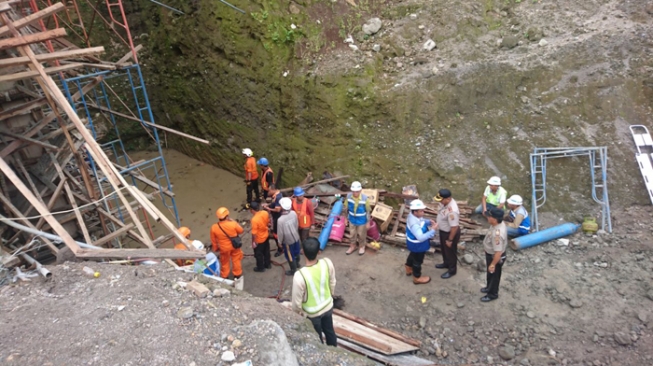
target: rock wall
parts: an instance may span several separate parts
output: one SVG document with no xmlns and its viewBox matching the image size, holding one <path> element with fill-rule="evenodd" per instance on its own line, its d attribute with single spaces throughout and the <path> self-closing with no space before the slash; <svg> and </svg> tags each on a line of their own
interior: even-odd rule
<svg viewBox="0 0 653 366">
<path fill-rule="evenodd" d="M 478 200 L 490 175 L 500 175 L 508 191 L 530 198 L 529 154 L 534 147 L 583 146 L 608 146 L 612 205 L 646 203 L 647 196 L 636 164 L 628 124 L 652 125 L 653 90 L 651 45 L 653 10 L 642 3 L 626 4 L 608 0 L 593 0 L 570 4 L 564 1 L 445 1 L 375 2 L 358 0 L 281 2 L 276 0 L 232 1 L 248 14 L 240 13 L 218 1 L 166 2 L 186 14 L 180 15 L 142 0 L 132 14 L 146 48 L 142 60 L 158 122 L 212 140 L 211 147 L 168 135 L 167 143 L 189 155 L 239 174 L 242 168 L 241 148 L 248 147 L 270 160 L 273 168 L 283 167 L 287 185 L 300 180 L 308 170 L 318 174 L 325 169 L 342 171 L 372 187 L 396 189 L 415 182 L 427 198 L 441 187 L 450 187 L 458 198 Z M 589 163 L 575 158 L 567 162 L 553 162 L 549 169 L 549 208 L 557 211 L 594 213 L 589 188 Z M 372 17 L 380 18 L 382 26 L 375 34 L 373 27 Z M 430 39 L 437 45 L 433 50 L 424 49 Z"/>
</svg>

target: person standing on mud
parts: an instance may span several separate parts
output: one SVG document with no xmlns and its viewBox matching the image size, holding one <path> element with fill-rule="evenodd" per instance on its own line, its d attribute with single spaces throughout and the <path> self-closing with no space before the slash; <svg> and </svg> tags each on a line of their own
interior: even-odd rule
<svg viewBox="0 0 653 366">
<path fill-rule="evenodd" d="M 430 247 L 430 239 L 434 237 L 438 226 L 433 220 L 426 220 L 424 217 L 426 207 L 421 200 L 417 199 L 410 202 L 410 213 L 407 218 L 406 223 L 406 241 L 407 247 L 410 252 L 406 261 L 405 266 L 407 276 L 413 276 L 413 283 L 417 285 L 429 283 L 431 279 L 429 276 L 422 276 L 422 264 L 426 253 Z"/>
<path fill-rule="evenodd" d="M 267 269 L 271 269 L 269 234 L 269 228 L 270 220 L 268 212 L 261 210 L 258 202 L 252 202 L 250 206 L 250 211 L 253 216 L 251 219 L 251 228 L 252 244 L 254 251 L 254 256 L 256 260 L 256 267 L 252 270 L 255 272 L 263 272 Z"/>
<path fill-rule="evenodd" d="M 292 200 L 292 208 L 296 213 L 298 217 L 300 239 L 302 242 L 308 238 L 311 227 L 315 221 L 314 216 L 314 210 L 312 202 L 304 197 L 305 193 L 301 187 L 295 187 L 293 192 L 295 197 Z"/>
<path fill-rule="evenodd" d="M 231 269 L 231 265 L 233 262 L 233 269 L 234 281 L 237 285 L 242 284 L 242 265 L 243 253 L 241 248 L 235 248 L 231 240 L 244 232 L 243 228 L 235 221 L 229 218 L 229 210 L 225 207 L 221 207 L 216 211 L 216 215 L 219 221 L 211 226 L 210 236 L 212 244 L 212 248 L 214 252 L 219 252 L 220 268 L 220 277 L 227 279 Z"/>
<path fill-rule="evenodd" d="M 460 238 L 459 221 L 459 210 L 457 204 L 453 198 L 451 192 L 447 189 L 441 189 L 434 198 L 435 201 L 441 203 L 441 207 L 438 212 L 437 219 L 437 224 L 439 228 L 439 232 L 440 242 L 443 260 L 443 263 L 434 266 L 440 269 L 444 268 L 449 269 L 440 278 L 447 279 L 455 275 L 457 271 L 457 246 Z"/>
<path fill-rule="evenodd" d="M 269 162 L 264 156 L 258 160 L 258 163 L 261 167 L 261 181 L 262 199 L 265 201 L 270 195 L 270 186 L 275 183 L 274 178 L 274 174 L 273 170 L 269 166 Z"/>
<path fill-rule="evenodd" d="M 497 208 L 492 208 L 488 214 L 488 221 L 491 226 L 486 235 L 483 242 L 485 253 L 487 268 L 487 273 L 486 277 L 487 283 L 486 287 L 482 288 L 481 292 L 487 294 L 481 298 L 481 302 L 489 302 L 498 298 L 499 287 L 502 271 L 502 266 L 506 259 L 506 251 L 508 242 L 506 225 L 503 221 L 504 211 Z"/>
<path fill-rule="evenodd" d="M 333 296 L 336 284 L 335 270 L 332 262 L 329 258 L 317 259 L 320 246 L 318 239 L 311 237 L 302 242 L 303 251 L 306 258 L 306 266 L 294 274 L 292 288 L 292 307 L 293 311 L 304 314 L 308 317 L 319 336 L 322 343 L 324 343 L 322 334 L 324 333 L 327 346 L 337 346 L 337 337 L 333 325 Z"/>
<path fill-rule="evenodd" d="M 276 243 L 277 247 L 277 251 L 274 256 L 277 257 L 281 256 L 284 252 L 283 246 L 280 243 L 278 239 L 278 221 L 281 215 L 282 211 L 280 200 L 284 197 L 278 189 L 277 189 L 275 184 L 271 184 L 269 188 L 269 192 L 272 201 L 268 204 L 263 204 L 263 208 L 271 214 L 272 218 L 272 225 L 273 237 Z"/>
<path fill-rule="evenodd" d="M 297 214 L 292 209 L 292 202 L 290 198 L 285 197 L 280 200 L 282 212 L 281 216 L 278 221 L 278 241 L 285 247 L 284 254 L 289 264 L 290 268 L 286 273 L 286 275 L 292 276 L 299 267 L 300 253 L 301 249 L 300 244 L 300 238 L 298 230 L 298 223 Z"/>
<path fill-rule="evenodd" d="M 245 158 L 245 166 L 244 164 L 247 201 L 246 208 L 248 208 L 252 201 L 259 201 L 258 176 L 257 165 L 251 149 L 246 148 L 241 151 Z M 254 194 L 254 197 L 251 196 Z"/>
<path fill-rule="evenodd" d="M 367 230 L 369 229 L 370 213 L 371 215 L 370 203 L 367 196 L 361 193 L 362 189 L 361 183 L 355 180 L 350 187 L 351 192 L 347 196 L 348 218 L 350 224 L 351 242 L 349 249 L 346 251 L 346 255 L 352 254 L 358 246 L 359 248 L 358 254 L 362 256 L 365 253 L 366 245 Z"/>
</svg>

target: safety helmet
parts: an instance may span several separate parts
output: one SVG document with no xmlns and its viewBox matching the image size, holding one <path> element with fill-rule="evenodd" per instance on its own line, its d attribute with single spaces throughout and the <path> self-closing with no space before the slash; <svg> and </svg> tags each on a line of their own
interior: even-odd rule
<svg viewBox="0 0 653 366">
<path fill-rule="evenodd" d="M 294 196 L 298 197 L 300 196 L 304 196 L 305 192 L 304 191 L 301 187 L 295 187 L 293 191 Z"/>
<path fill-rule="evenodd" d="M 410 210 L 422 210 L 426 208 L 426 207 L 422 200 L 416 199 L 410 202 Z"/>
<path fill-rule="evenodd" d="M 523 200 L 521 196 L 517 195 L 512 195 L 511 197 L 507 199 L 507 203 L 510 204 L 517 205 L 521 205 L 523 204 Z"/>
<path fill-rule="evenodd" d="M 491 185 L 495 185 L 500 186 L 501 184 L 501 179 L 497 176 L 492 176 L 487 182 L 487 184 Z"/>
<path fill-rule="evenodd" d="M 197 250 L 204 250 L 204 245 L 201 241 L 197 240 L 193 240 L 191 243 L 193 247 Z"/>
<path fill-rule="evenodd" d="M 288 211 L 290 210 L 292 206 L 292 202 L 290 198 L 286 197 L 282 198 L 281 198 L 279 202 L 282 209 Z"/>
<path fill-rule="evenodd" d="M 354 181 L 349 189 L 353 192 L 361 191 L 362 190 L 362 186 L 360 182 L 358 181 Z"/>
<path fill-rule="evenodd" d="M 267 159 L 264 157 L 263 157 L 259 159 L 257 163 L 259 165 L 268 166 L 269 164 L 268 159 Z"/>
<path fill-rule="evenodd" d="M 179 228 L 178 231 L 182 236 L 186 238 L 190 236 L 191 234 L 191 230 L 187 227 L 184 226 Z"/>
<path fill-rule="evenodd" d="M 248 156 L 246 157 L 251 157 L 253 154 L 252 150 L 248 148 L 244 148 L 242 151 L 242 154 Z"/>
<path fill-rule="evenodd" d="M 229 210 L 225 207 L 220 207 L 216 212 L 216 214 L 217 218 L 221 220 L 225 218 L 229 215 Z"/>
</svg>

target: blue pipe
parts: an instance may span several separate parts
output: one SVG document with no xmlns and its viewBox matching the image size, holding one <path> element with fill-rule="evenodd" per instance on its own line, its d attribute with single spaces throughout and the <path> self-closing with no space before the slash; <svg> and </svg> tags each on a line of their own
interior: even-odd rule
<svg viewBox="0 0 653 366">
<path fill-rule="evenodd" d="M 511 248 L 516 251 L 522 249 L 534 246 L 575 233 L 581 225 L 573 223 L 565 223 L 560 225 L 550 228 L 513 239 L 510 243 Z"/>
<path fill-rule="evenodd" d="M 340 216 L 343 207 L 343 203 L 341 199 L 337 199 L 339 200 L 335 201 L 331 212 L 328 219 L 321 232 L 318 239 L 320 243 L 320 250 L 323 251 L 326 247 L 331 230 L 336 217 Z"/>
</svg>

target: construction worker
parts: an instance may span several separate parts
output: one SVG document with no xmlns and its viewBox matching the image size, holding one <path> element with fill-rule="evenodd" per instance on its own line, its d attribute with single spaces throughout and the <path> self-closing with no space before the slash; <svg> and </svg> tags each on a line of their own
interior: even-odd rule
<svg viewBox="0 0 653 366">
<path fill-rule="evenodd" d="M 190 242 L 191 230 L 187 227 L 179 227 L 178 232 Z M 175 261 L 178 266 L 182 266 L 189 265 L 194 263 L 193 259 L 178 259 Z M 180 243 L 175 244 L 174 249 L 179 250 L 188 250 L 188 249 L 185 244 L 180 242 Z"/>
<path fill-rule="evenodd" d="M 308 317 L 319 336 L 322 343 L 324 343 L 322 334 L 324 333 L 327 346 L 337 346 L 337 337 L 333 325 L 333 295 L 335 291 L 336 281 L 335 270 L 332 262 L 329 258 L 317 259 L 320 246 L 318 239 L 311 237 L 301 243 L 306 261 L 306 266 L 294 274 L 292 289 L 292 310 Z"/>
<path fill-rule="evenodd" d="M 488 214 L 488 221 L 491 226 L 488 231 L 483 242 L 485 253 L 487 268 L 486 279 L 487 283 L 486 287 L 482 288 L 481 292 L 487 294 L 481 298 L 481 302 L 489 302 L 498 298 L 498 293 L 502 270 L 502 266 L 506 259 L 506 252 L 508 241 L 505 223 L 503 223 L 504 211 L 497 208 L 492 208 Z"/>
<path fill-rule="evenodd" d="M 406 220 L 406 238 L 407 248 L 410 252 L 406 261 L 405 266 L 407 276 L 413 276 L 413 283 L 417 285 L 429 283 L 431 279 L 429 276 L 422 276 L 422 264 L 426 253 L 430 248 L 430 239 L 434 237 L 438 226 L 433 220 L 428 220 L 424 218 L 426 206 L 421 200 L 417 199 L 411 202 L 409 207 L 411 211 Z"/>
<path fill-rule="evenodd" d="M 286 273 L 286 275 L 292 276 L 299 267 L 300 253 L 300 238 L 298 230 L 298 223 L 297 214 L 292 209 L 292 202 L 290 198 L 285 197 L 280 200 L 280 205 L 282 209 L 282 214 L 278 221 L 278 227 L 277 231 L 278 237 L 278 241 L 285 247 L 284 254 L 289 264 L 290 268 Z"/>
<path fill-rule="evenodd" d="M 253 201 L 259 201 L 258 178 L 258 174 L 256 162 L 251 149 L 246 148 L 241 151 L 245 158 L 245 163 L 244 167 L 245 173 L 245 180 L 247 192 L 247 203 L 246 207 L 249 208 L 249 204 Z M 254 192 L 254 198 L 251 197 Z"/>
<path fill-rule="evenodd" d="M 487 212 L 492 208 L 496 207 L 502 209 L 505 205 L 506 200 L 507 192 L 501 185 L 501 179 L 497 176 L 492 176 L 487 182 L 488 186 L 486 186 L 480 205 L 475 209 L 474 213 L 478 214 L 482 214 L 487 217 Z"/>
<path fill-rule="evenodd" d="M 300 187 L 295 187 L 293 192 L 295 197 L 292 200 L 292 208 L 296 213 L 298 217 L 300 239 L 302 243 L 305 240 L 309 237 L 310 230 L 315 221 L 314 214 L 314 208 L 312 202 L 304 197 L 306 192 Z"/>
<path fill-rule="evenodd" d="M 510 209 L 509 214 L 504 218 L 508 237 L 513 238 L 529 234 L 530 230 L 530 218 L 527 211 L 523 206 L 523 200 L 521 196 L 517 195 L 512 195 L 507 201 L 507 205 Z"/>
<path fill-rule="evenodd" d="M 265 210 L 269 212 L 272 217 L 272 223 L 273 239 L 275 240 L 277 247 L 277 251 L 274 256 L 277 257 L 282 255 L 284 251 L 283 247 L 280 243 L 278 239 L 277 228 L 282 209 L 280 205 L 280 200 L 284 197 L 281 193 L 277 188 L 275 184 L 271 184 L 269 188 L 269 192 L 272 201 L 268 204 L 266 203 L 262 205 Z"/>
<path fill-rule="evenodd" d="M 269 235 L 270 217 L 267 211 L 261 210 L 258 202 L 252 202 L 250 205 L 250 211 L 253 216 L 251 220 L 251 226 L 252 246 L 254 250 L 254 256 L 256 260 L 256 266 L 253 270 L 256 272 L 263 272 L 267 269 L 271 268 L 270 252 Z"/>
<path fill-rule="evenodd" d="M 275 183 L 273 170 L 269 166 L 269 162 L 265 157 L 261 157 L 257 162 L 260 167 L 261 165 L 261 185 L 263 201 L 270 197 L 269 193 L 270 185 Z"/>
<path fill-rule="evenodd" d="M 220 277 L 227 279 L 231 269 L 231 263 L 233 263 L 233 267 L 234 283 L 236 288 L 242 290 L 243 286 L 242 268 L 241 263 L 243 256 L 242 248 L 234 248 L 231 238 L 234 238 L 243 233 L 243 228 L 235 221 L 229 218 L 229 211 L 226 207 L 221 207 L 216 211 L 216 215 L 219 221 L 212 225 L 210 234 L 213 252 L 219 252 L 220 266 Z"/>
<path fill-rule="evenodd" d="M 459 226 L 459 210 L 457 204 L 453 198 L 451 192 L 447 189 L 441 189 L 434 198 L 435 201 L 441 203 L 441 207 L 438 211 L 437 219 L 443 262 L 434 266 L 440 269 L 444 268 L 449 269 L 440 278 L 447 279 L 455 275 L 457 271 L 457 247 L 461 234 Z"/>
<path fill-rule="evenodd" d="M 370 203 L 367 196 L 361 193 L 362 189 L 361 183 L 355 180 L 350 187 L 351 193 L 347 194 L 348 210 L 348 219 L 350 224 L 351 242 L 350 246 L 346 253 L 348 255 L 352 254 L 356 249 L 357 245 L 359 248 L 359 255 L 364 255 L 366 246 L 367 229 L 369 229 L 370 215 L 371 214 Z"/>
</svg>

